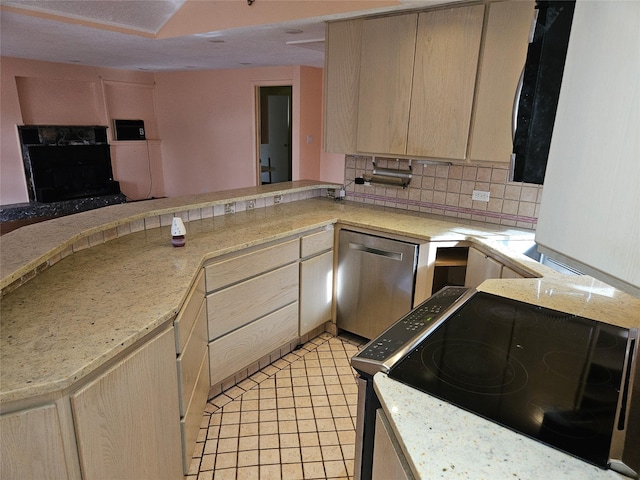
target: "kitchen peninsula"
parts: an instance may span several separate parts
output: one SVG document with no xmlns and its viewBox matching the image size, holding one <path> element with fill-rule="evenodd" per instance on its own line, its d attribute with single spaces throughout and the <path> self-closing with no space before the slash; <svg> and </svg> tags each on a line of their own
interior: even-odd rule
<svg viewBox="0 0 640 480">
<path fill-rule="evenodd" d="M 72 408 L 68 399 L 95 377 L 109 371 L 116 361 L 152 337 L 171 331 L 173 320 L 180 311 L 201 268 L 212 259 L 261 245 L 283 241 L 338 224 L 412 238 L 424 242 L 467 242 L 503 258 L 509 258 L 532 278 L 486 282 L 480 289 L 628 327 L 639 326 L 640 300 L 615 290 L 589 277 L 566 277 L 522 255 L 510 252 L 503 242 L 507 239 L 532 239 L 532 232 L 493 225 L 408 213 L 370 205 L 339 202 L 327 197 L 327 189 L 341 188 L 331 184 L 301 181 L 195 196 L 112 206 L 25 227 L 1 238 L 2 311 L 0 407 L 5 418 L 14 412 L 53 404 L 62 433 L 62 454 L 67 464 L 62 470 L 70 478 L 80 478 L 76 449 L 83 455 L 83 445 L 73 437 Z M 170 226 L 173 216 L 182 216 L 187 228 L 185 248 L 171 247 Z"/>
</svg>

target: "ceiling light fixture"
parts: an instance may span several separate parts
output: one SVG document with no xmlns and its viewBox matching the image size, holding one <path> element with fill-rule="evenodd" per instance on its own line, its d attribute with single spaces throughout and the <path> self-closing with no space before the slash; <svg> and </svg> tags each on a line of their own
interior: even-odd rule
<svg viewBox="0 0 640 480">
<path fill-rule="evenodd" d="M 303 30 L 297 29 L 286 29 L 285 32 L 287 34 L 299 34 L 303 33 Z"/>
<path fill-rule="evenodd" d="M 255 0 L 247 0 L 248 6 L 251 6 L 253 4 Z"/>
</svg>

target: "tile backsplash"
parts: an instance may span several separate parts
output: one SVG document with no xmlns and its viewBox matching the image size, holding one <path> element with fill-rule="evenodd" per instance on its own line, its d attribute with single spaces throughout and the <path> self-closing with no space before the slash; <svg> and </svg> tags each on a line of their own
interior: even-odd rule
<svg viewBox="0 0 640 480">
<path fill-rule="evenodd" d="M 409 210 L 522 228 L 532 229 L 536 226 L 542 190 L 542 186 L 531 184 L 508 181 L 508 169 L 503 167 L 437 164 L 422 164 L 412 160 L 412 180 L 406 188 L 375 183 L 368 185 L 356 184 L 354 180 L 359 177 L 369 178 L 373 173 L 372 157 L 347 155 L 345 175 L 346 195 L 348 200 Z M 403 170 L 408 170 L 408 160 L 384 159 L 375 157 L 376 167 Z M 490 192 L 489 202 L 472 200 L 472 194 L 474 190 Z"/>
</svg>

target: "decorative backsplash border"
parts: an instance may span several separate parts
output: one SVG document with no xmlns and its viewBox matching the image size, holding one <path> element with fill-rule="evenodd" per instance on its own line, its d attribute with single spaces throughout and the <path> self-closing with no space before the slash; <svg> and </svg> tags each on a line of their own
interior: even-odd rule
<svg viewBox="0 0 640 480">
<path fill-rule="evenodd" d="M 80 233 L 73 239 L 69 241 L 58 251 L 40 259 L 38 263 L 26 268 L 22 274 L 8 282 L 3 278 L 3 284 L 0 290 L 0 298 L 26 283 L 40 273 L 72 254 L 123 236 L 145 230 L 171 226 L 174 217 L 181 217 L 184 223 L 260 208 L 328 195 L 326 187 L 318 186 L 309 186 L 296 191 L 290 191 L 284 190 L 277 192 L 254 195 L 249 198 L 244 196 L 229 199 L 222 201 L 212 201 L 208 206 L 197 208 L 191 208 L 187 206 L 171 208 L 171 212 L 158 215 L 153 213 L 129 220 L 126 219 L 115 226 L 92 229 L 97 231 L 90 233 Z"/>
<path fill-rule="evenodd" d="M 474 220 L 483 222 L 528 229 L 534 229 L 537 223 L 542 186 L 508 181 L 508 169 L 503 167 L 436 164 L 422 164 L 412 161 L 412 178 L 410 184 L 405 188 L 380 184 L 362 185 L 354 183 L 356 178 L 361 177 L 369 178 L 373 174 L 372 157 L 347 155 L 345 165 L 346 198 L 353 201 L 457 218 Z M 383 159 L 376 157 L 376 167 L 407 170 L 407 160 Z M 487 191 L 491 194 L 488 202 L 472 200 L 473 190 Z"/>
</svg>

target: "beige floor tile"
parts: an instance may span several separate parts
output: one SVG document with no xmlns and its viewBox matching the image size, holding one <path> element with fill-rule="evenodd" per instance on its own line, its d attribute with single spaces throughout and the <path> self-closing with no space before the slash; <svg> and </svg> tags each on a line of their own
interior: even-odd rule
<svg viewBox="0 0 640 480">
<path fill-rule="evenodd" d="M 237 452 L 231 452 L 227 453 L 219 453 L 215 455 L 215 465 L 216 469 L 223 469 L 227 468 L 236 467 L 237 463 Z M 204 462 L 204 456 L 203 459 Z"/>
<path fill-rule="evenodd" d="M 259 431 L 261 436 L 266 435 L 277 434 L 278 432 L 278 422 L 276 421 L 265 421 L 259 423 Z"/>
<path fill-rule="evenodd" d="M 345 464 L 342 460 L 335 461 L 324 461 L 324 467 L 327 478 L 343 477 L 347 476 L 347 472 Z"/>
<path fill-rule="evenodd" d="M 325 432 L 318 432 L 319 438 L 319 442 L 321 446 L 334 445 L 339 445 L 339 441 L 338 437 L 337 432 L 333 431 L 329 431 Z"/>
<path fill-rule="evenodd" d="M 240 451 L 253 450 L 257 450 L 259 447 L 259 436 L 255 435 L 249 436 L 240 436 L 239 441 L 238 450 Z"/>
<path fill-rule="evenodd" d="M 308 462 L 303 464 L 304 479 L 324 479 L 326 478 L 324 470 L 324 466 L 322 462 Z"/>
<path fill-rule="evenodd" d="M 353 469 L 355 434 L 354 423 L 357 407 L 357 389 L 354 372 L 349 363 L 350 357 L 358 351 L 358 346 L 345 339 L 323 334 L 283 358 L 266 367 L 210 401 L 205 409 L 187 480 L 206 480 L 245 479 L 258 480 L 349 479 Z"/>
<path fill-rule="evenodd" d="M 301 453 L 300 448 L 281 448 L 280 453 L 281 459 L 281 463 L 284 464 L 296 463 L 301 463 Z"/>
<path fill-rule="evenodd" d="M 310 432 L 306 433 L 299 433 L 300 445 L 301 447 L 314 446 L 319 446 L 319 438 L 317 432 Z"/>
<path fill-rule="evenodd" d="M 294 433 L 298 431 L 297 421 L 293 420 L 286 420 L 284 421 L 279 421 L 278 424 L 278 429 L 279 433 Z"/>
<path fill-rule="evenodd" d="M 282 480 L 281 471 L 281 466 L 278 464 L 274 464 L 272 465 L 260 465 L 260 473 L 259 480 Z"/>
<path fill-rule="evenodd" d="M 255 466 L 259 465 L 259 450 L 249 450 L 247 451 L 242 451 L 238 452 L 238 461 L 237 466 L 239 467 Z"/>
<path fill-rule="evenodd" d="M 215 469 L 214 468 L 216 459 L 216 454 L 211 454 L 213 455 L 203 455 L 200 465 L 200 471 L 211 470 Z"/>
<path fill-rule="evenodd" d="M 234 453 L 238 451 L 238 436 L 231 438 L 219 438 L 217 446 L 217 454 L 221 454 L 225 453 L 234 452 Z"/>
<path fill-rule="evenodd" d="M 255 466 L 243 467 L 237 469 L 237 475 L 236 480 L 256 480 L 260 478 L 259 466 Z M 215 478 L 218 480 L 218 477 Z"/>
<path fill-rule="evenodd" d="M 280 434 L 280 447 L 282 448 L 299 447 L 300 445 L 299 436 L 296 432 L 296 434 Z"/>
<path fill-rule="evenodd" d="M 302 465 L 301 463 L 294 463 L 292 464 L 282 464 L 282 476 L 283 480 L 304 480 Z"/>
<path fill-rule="evenodd" d="M 261 449 L 259 452 L 260 465 L 276 464 L 280 464 L 280 451 L 277 447 L 276 449 Z"/>
<path fill-rule="evenodd" d="M 338 445 L 333 445 L 329 446 L 325 446 L 321 447 L 322 455 L 322 459 L 325 461 L 343 460 L 343 455 L 341 447 Z"/>
<path fill-rule="evenodd" d="M 303 463 L 309 462 L 322 461 L 323 457 L 322 456 L 322 449 L 318 446 L 312 446 L 308 447 L 301 447 L 301 455 Z"/>
</svg>

